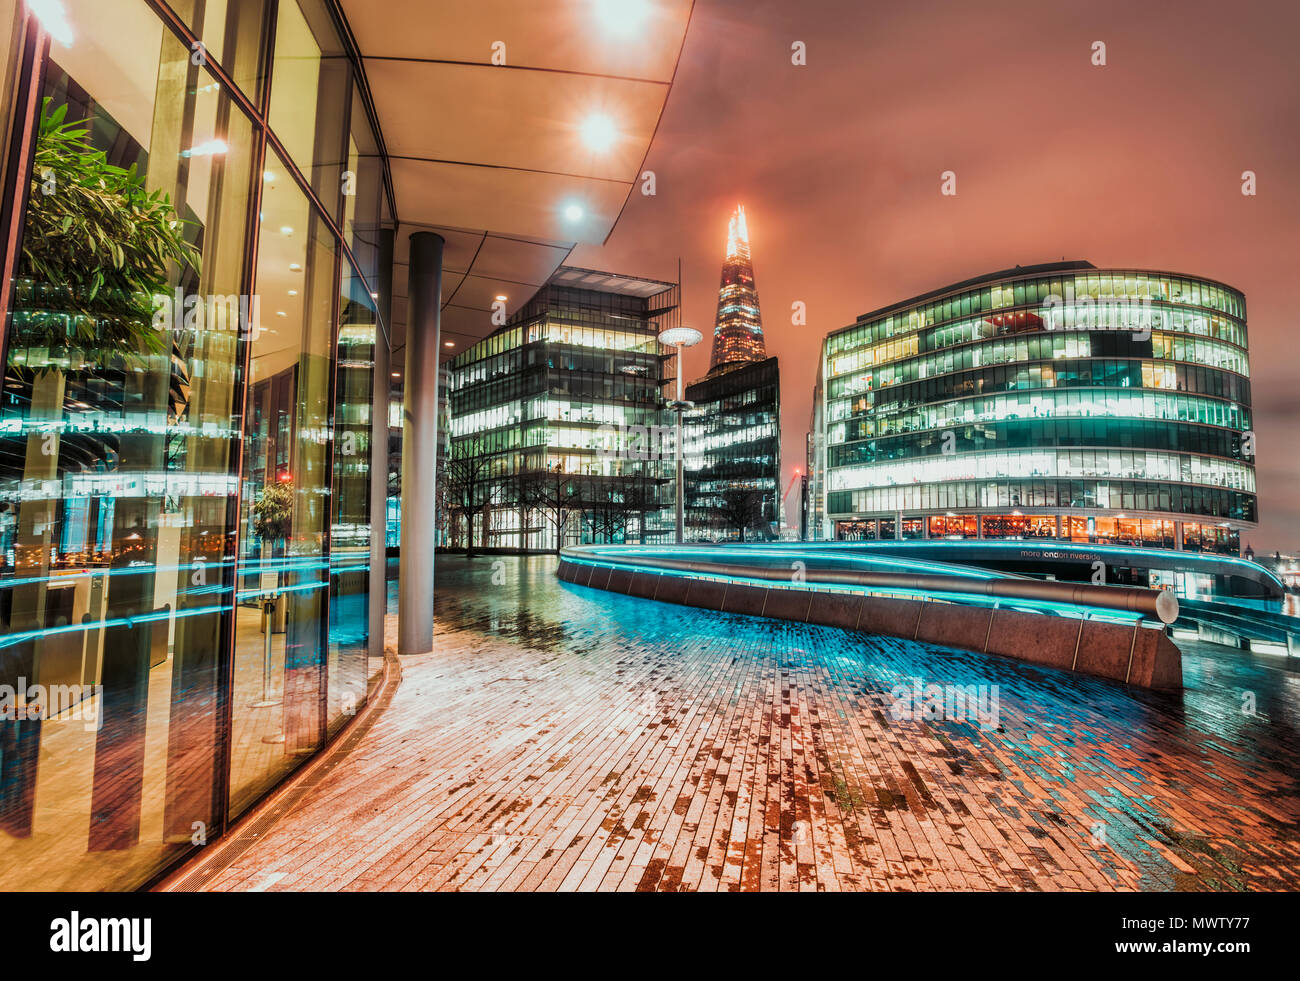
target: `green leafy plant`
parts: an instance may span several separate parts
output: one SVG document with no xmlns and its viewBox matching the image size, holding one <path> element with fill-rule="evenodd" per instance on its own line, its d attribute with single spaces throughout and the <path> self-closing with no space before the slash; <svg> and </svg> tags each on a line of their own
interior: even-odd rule
<svg viewBox="0 0 1300 981">
<path fill-rule="evenodd" d="M 51 109 L 51 99 L 45 98 L 41 111 L 19 275 L 61 295 L 47 303 L 78 315 L 59 321 L 45 317 L 29 321 L 24 342 L 33 345 L 73 344 L 100 350 L 113 350 L 124 356 L 161 353 L 171 350 L 171 337 L 153 326 L 153 296 L 169 293 L 169 262 L 199 268 L 201 254 L 185 240 L 185 225 L 162 190 L 147 191 L 144 175 L 109 163 L 104 153 L 91 146 L 87 121 L 66 122 L 67 105 Z"/>
<path fill-rule="evenodd" d="M 291 523 L 293 498 L 291 485 L 281 482 L 265 485 L 252 508 L 254 532 L 265 544 L 273 544 L 288 537 Z"/>
</svg>

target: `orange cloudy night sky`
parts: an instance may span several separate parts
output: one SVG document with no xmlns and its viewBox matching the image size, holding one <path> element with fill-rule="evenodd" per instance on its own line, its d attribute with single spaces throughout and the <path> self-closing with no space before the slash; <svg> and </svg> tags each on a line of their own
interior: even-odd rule
<svg viewBox="0 0 1300 981">
<path fill-rule="evenodd" d="M 867 311 L 980 273 L 1064 258 L 1198 275 L 1226 282 L 1246 293 L 1258 457 L 1260 528 L 1242 537 L 1258 551 L 1300 549 L 1300 449 L 1293 426 L 1300 417 L 1300 339 L 1296 335 L 1300 207 L 1300 75 L 1296 55 L 1300 9 L 1296 2 L 912 2 L 902 3 L 697 0 L 675 83 L 645 166 L 656 173 L 657 195 L 635 193 L 606 246 L 576 249 L 573 264 L 671 280 L 682 257 L 685 322 L 707 336 L 687 357 L 687 380 L 706 372 L 728 217 L 738 202 L 746 205 L 768 352 L 782 359 L 783 486 L 803 460 L 821 338 Z M 791 306 L 798 299 L 807 304 L 808 324 L 791 326 Z M 957 196 L 940 195 L 941 173 L 957 173 Z M 1257 196 L 1240 193 L 1245 169 L 1257 173 Z M 806 43 L 807 66 L 790 64 L 794 41 Z M 1106 42 L 1106 66 L 1091 64 L 1094 41 Z"/>
</svg>

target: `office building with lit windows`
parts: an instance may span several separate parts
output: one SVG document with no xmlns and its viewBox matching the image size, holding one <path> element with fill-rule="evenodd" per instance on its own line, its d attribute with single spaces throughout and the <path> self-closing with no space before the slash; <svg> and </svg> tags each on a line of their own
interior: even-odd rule
<svg viewBox="0 0 1300 981">
<path fill-rule="evenodd" d="M 678 324 L 678 286 L 672 283 L 565 266 L 506 324 L 450 362 L 450 434 L 446 485 L 450 545 L 464 547 L 472 535 L 473 548 L 548 551 L 567 544 L 668 541 L 673 517 L 664 509 L 670 502 L 674 446 L 664 406 L 665 377 L 674 378 L 676 357 L 657 340 L 658 332 Z"/>
<path fill-rule="evenodd" d="M 1175 273 L 1097 268 L 1086 261 L 1019 267 L 967 280 L 866 314 L 824 339 L 814 417 L 820 533 L 835 540 L 912 539 L 1027 540 L 1154 547 L 1237 555 L 1242 531 L 1257 522 L 1245 297 L 1222 282 Z"/>
<path fill-rule="evenodd" d="M 694 405 L 686 411 L 684 435 L 685 477 L 684 509 L 687 540 L 728 541 L 770 539 L 778 532 L 782 521 L 780 477 L 780 377 L 777 357 L 725 365 L 686 387 L 686 400 Z"/>
</svg>

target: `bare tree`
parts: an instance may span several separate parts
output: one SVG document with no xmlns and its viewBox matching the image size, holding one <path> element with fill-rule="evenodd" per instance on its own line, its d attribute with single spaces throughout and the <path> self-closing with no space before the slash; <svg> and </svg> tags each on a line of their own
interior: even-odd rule
<svg viewBox="0 0 1300 981">
<path fill-rule="evenodd" d="M 724 490 L 721 495 L 721 502 L 718 509 L 719 516 L 728 530 L 734 529 L 739 532 L 741 542 L 746 541 L 746 534 L 748 530 L 755 527 L 762 520 L 763 504 L 763 494 L 753 489 L 739 487 Z"/>
<path fill-rule="evenodd" d="M 559 553 L 563 539 L 564 531 L 574 511 L 582 511 L 582 490 L 580 478 L 565 472 L 559 463 L 554 468 L 527 473 L 521 477 L 521 494 L 527 508 L 541 513 L 554 529 L 555 553 Z"/>
<path fill-rule="evenodd" d="M 603 537 L 606 543 L 611 544 L 625 532 L 627 512 L 621 489 L 615 478 L 594 476 L 587 479 L 587 491 L 585 495 L 593 541 Z"/>
<path fill-rule="evenodd" d="M 448 507 L 464 516 L 466 527 L 466 558 L 472 558 L 474 554 L 473 531 L 474 517 L 481 512 L 484 516 L 483 537 L 486 546 L 488 534 L 487 512 L 491 502 L 493 482 L 491 472 L 491 459 L 481 438 L 476 437 L 453 442 L 446 464 L 446 479 Z"/>
<path fill-rule="evenodd" d="M 636 518 L 639 531 L 639 544 L 645 544 L 646 536 L 647 513 L 658 506 L 657 482 L 649 475 L 640 470 L 625 479 L 623 487 L 623 504 L 627 515 Z"/>
</svg>

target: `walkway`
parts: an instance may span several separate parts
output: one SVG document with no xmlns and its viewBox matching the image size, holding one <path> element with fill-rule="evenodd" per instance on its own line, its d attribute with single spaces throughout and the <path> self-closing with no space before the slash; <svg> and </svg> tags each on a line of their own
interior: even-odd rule
<svg viewBox="0 0 1300 981">
<path fill-rule="evenodd" d="M 403 661 L 403 680 L 390 705 L 349 756 L 259 843 L 208 885 L 215 889 L 725 890 L 952 889 L 993 890 L 1300 889 L 1300 812 L 1296 761 L 1300 756 L 1300 674 L 1283 660 L 1207 647 L 1188 652 L 1182 696 L 1158 695 L 911 642 L 655 604 L 557 582 L 552 558 L 439 558 L 436 653 Z M 941 721 L 894 719 L 895 690 L 909 690 L 919 684 L 985 686 L 988 713 Z"/>
</svg>

